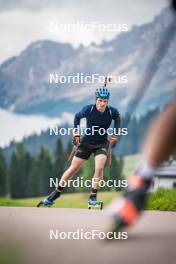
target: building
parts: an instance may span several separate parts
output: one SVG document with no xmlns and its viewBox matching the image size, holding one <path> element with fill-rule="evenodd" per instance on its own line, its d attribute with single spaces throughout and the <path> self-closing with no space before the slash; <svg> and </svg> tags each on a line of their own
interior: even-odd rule
<svg viewBox="0 0 176 264">
<path fill-rule="evenodd" d="M 154 182 L 153 186 L 152 191 L 155 191 L 157 188 L 162 187 L 169 189 L 172 188 L 176 188 L 176 160 L 172 160 L 167 162 L 166 162 L 161 165 L 157 170 L 155 175 Z"/>
</svg>

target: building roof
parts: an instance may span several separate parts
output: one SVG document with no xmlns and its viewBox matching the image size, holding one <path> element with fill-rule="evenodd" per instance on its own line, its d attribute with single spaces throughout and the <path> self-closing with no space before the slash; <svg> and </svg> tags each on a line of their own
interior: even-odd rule
<svg viewBox="0 0 176 264">
<path fill-rule="evenodd" d="M 172 161 L 165 162 L 158 168 L 155 174 L 155 177 L 168 178 L 175 178 L 176 180 L 176 160 L 170 160 Z"/>
</svg>

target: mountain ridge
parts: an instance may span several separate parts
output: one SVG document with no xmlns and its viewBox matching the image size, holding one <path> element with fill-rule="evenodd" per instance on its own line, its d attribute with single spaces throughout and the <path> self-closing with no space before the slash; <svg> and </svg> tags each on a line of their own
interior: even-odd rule
<svg viewBox="0 0 176 264">
<path fill-rule="evenodd" d="M 74 112 L 83 105 L 92 101 L 95 88 L 101 84 L 96 83 L 90 85 L 82 84 L 59 84 L 49 85 L 49 74 L 55 72 L 60 75 L 64 74 L 67 76 L 82 72 L 85 76 L 97 73 L 101 75 L 113 75 L 117 76 L 126 74 L 128 78 L 128 83 L 121 85 L 110 84 L 109 87 L 112 95 L 111 104 L 118 107 L 121 112 L 126 112 L 124 105 L 126 98 L 132 95 L 141 75 L 144 74 L 146 66 L 150 59 L 153 55 L 158 44 L 161 40 L 163 31 L 166 30 L 170 17 L 170 11 L 166 7 L 152 22 L 139 26 L 135 26 L 128 32 L 122 33 L 118 35 L 111 41 L 104 41 L 99 45 L 93 43 L 87 47 L 81 46 L 75 50 L 69 43 L 59 43 L 48 40 L 40 40 L 30 44 L 19 56 L 10 58 L 0 65 L 0 98 L 1 96 L 0 108 L 9 109 L 17 113 L 34 114 L 42 114 L 50 116 L 57 116 L 66 111 L 70 111 Z M 176 48 L 176 38 L 173 39 L 171 46 L 161 64 L 144 98 L 138 108 L 136 113 L 142 113 L 148 110 L 150 106 L 155 107 L 161 107 L 175 95 L 176 65 L 175 66 L 176 56 L 174 51 Z"/>
</svg>

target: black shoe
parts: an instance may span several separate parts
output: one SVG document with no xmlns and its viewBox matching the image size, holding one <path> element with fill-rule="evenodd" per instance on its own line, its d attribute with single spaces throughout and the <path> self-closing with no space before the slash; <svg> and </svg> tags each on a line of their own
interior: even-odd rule
<svg viewBox="0 0 176 264">
<path fill-rule="evenodd" d="M 115 200 L 111 203 L 110 208 L 112 216 L 113 223 L 112 224 L 111 231 L 117 232 L 118 231 L 123 228 L 131 225 L 135 223 L 139 216 L 142 210 L 144 209 L 147 197 L 147 192 L 150 187 L 151 183 L 151 180 L 145 180 L 140 176 L 135 175 L 132 183 L 129 187 L 128 189 L 123 195 L 120 200 L 118 199 Z"/>
</svg>

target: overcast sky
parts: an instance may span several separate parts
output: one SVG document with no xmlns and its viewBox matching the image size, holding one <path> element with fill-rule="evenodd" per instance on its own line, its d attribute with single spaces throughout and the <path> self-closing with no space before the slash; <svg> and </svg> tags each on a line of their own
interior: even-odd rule
<svg viewBox="0 0 176 264">
<path fill-rule="evenodd" d="M 83 32 L 81 33 L 69 32 L 52 33 L 49 26 L 51 21 L 68 24 L 69 23 L 75 23 L 78 21 L 82 21 L 85 23 L 89 23 L 92 21 L 98 21 L 105 24 L 112 23 L 117 24 L 121 23 L 128 24 L 129 28 L 133 25 L 139 25 L 151 21 L 155 15 L 159 14 L 162 9 L 168 5 L 168 0 L 91 0 L 87 1 L 79 0 L 28 0 L 0 0 L 0 63 L 13 55 L 17 55 L 32 42 L 43 39 L 48 39 L 63 42 L 70 42 L 75 48 L 80 44 L 88 45 L 92 42 L 100 43 L 104 39 L 112 39 L 118 32 Z"/>
</svg>

